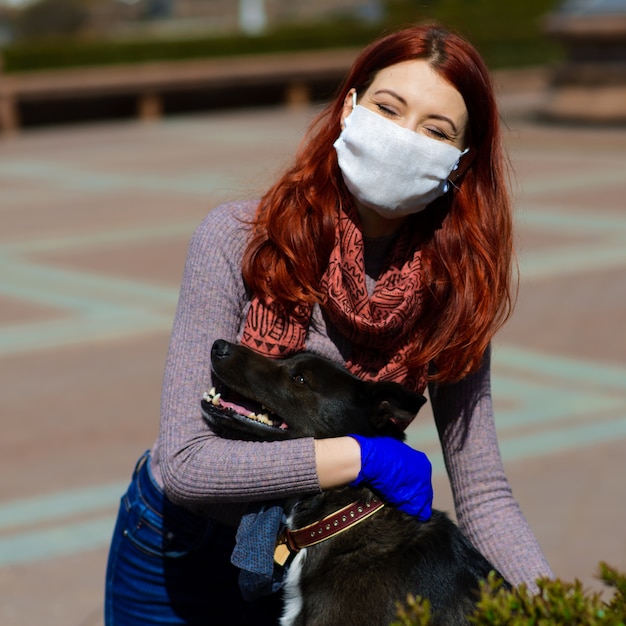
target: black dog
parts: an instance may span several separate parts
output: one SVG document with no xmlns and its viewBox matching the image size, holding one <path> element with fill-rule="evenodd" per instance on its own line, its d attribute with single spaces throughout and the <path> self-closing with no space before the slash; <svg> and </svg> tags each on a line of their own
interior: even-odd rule
<svg viewBox="0 0 626 626">
<path fill-rule="evenodd" d="M 289 566 L 284 592 L 285 604 L 282 626 L 387 625 L 396 618 L 397 603 L 405 602 L 408 593 L 428 599 L 432 607 L 434 624 L 449 626 L 467 624 L 466 617 L 474 608 L 479 584 L 494 568 L 468 541 L 446 514 L 435 510 L 430 521 L 424 522 L 381 503 L 368 488 L 346 487 L 303 498 L 289 505 L 287 542 L 292 550 L 299 550 Z M 225 437 L 249 440 L 274 440 L 301 437 L 325 438 L 355 434 L 404 438 L 398 425 L 410 421 L 425 401 L 423 396 L 410 392 L 397 383 L 362 381 L 329 360 L 307 353 L 279 360 L 268 359 L 244 347 L 219 340 L 212 346 L 212 365 L 218 388 L 205 393 L 202 403 L 203 414 L 215 432 Z M 363 520 L 337 535 L 332 532 L 350 525 L 352 515 Z"/>
</svg>

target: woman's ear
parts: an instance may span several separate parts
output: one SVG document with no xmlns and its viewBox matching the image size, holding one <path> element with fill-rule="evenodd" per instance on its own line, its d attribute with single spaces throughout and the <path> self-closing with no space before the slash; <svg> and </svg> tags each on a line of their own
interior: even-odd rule
<svg viewBox="0 0 626 626">
<path fill-rule="evenodd" d="M 353 87 L 348 92 L 344 100 L 341 117 L 341 125 L 342 131 L 345 126 L 344 121 L 351 113 L 354 107 L 354 102 L 356 91 Z"/>
</svg>

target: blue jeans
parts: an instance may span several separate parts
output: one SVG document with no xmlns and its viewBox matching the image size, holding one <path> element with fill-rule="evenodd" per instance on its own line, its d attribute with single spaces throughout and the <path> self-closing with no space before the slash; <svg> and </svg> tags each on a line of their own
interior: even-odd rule
<svg viewBox="0 0 626 626">
<path fill-rule="evenodd" d="M 149 466 L 149 453 L 145 453 L 137 463 L 128 491 L 122 498 L 110 548 L 106 577 L 105 626 L 141 626 L 164 624 L 215 626 L 233 625 L 277 625 L 280 614 L 280 596 L 276 595 L 254 602 L 244 602 L 239 590 L 238 581 L 239 570 L 230 563 L 230 555 L 234 546 L 236 530 L 198 516 L 169 501 L 150 473 Z"/>
</svg>

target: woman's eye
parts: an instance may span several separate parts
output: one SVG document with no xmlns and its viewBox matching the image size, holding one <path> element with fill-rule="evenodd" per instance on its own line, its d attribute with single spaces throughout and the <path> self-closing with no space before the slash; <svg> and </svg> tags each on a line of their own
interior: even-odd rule
<svg viewBox="0 0 626 626">
<path fill-rule="evenodd" d="M 388 117 L 396 117 L 397 115 L 396 111 L 389 107 L 383 104 L 376 104 L 376 106 L 379 111 L 379 112 Z"/>
<path fill-rule="evenodd" d="M 425 129 L 427 133 L 434 137 L 434 138 L 442 140 L 449 140 L 450 138 L 448 135 L 439 129 L 430 127 L 429 127 Z"/>
</svg>

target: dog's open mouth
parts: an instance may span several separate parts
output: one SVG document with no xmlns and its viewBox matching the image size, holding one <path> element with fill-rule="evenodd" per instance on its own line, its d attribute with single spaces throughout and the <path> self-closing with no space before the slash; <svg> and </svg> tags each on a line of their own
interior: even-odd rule
<svg viewBox="0 0 626 626">
<path fill-rule="evenodd" d="M 260 403 L 236 393 L 229 389 L 212 387 L 212 388 L 204 392 L 202 399 L 202 407 L 206 417 L 217 415 L 241 421 L 246 420 L 263 427 L 285 431 L 289 428 L 284 420 Z"/>
</svg>

